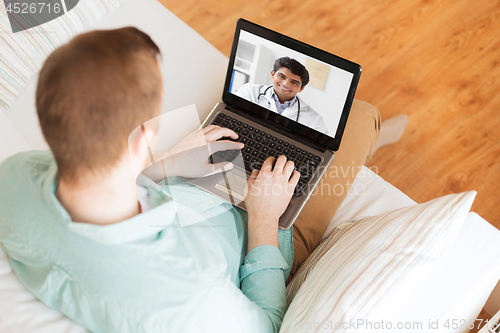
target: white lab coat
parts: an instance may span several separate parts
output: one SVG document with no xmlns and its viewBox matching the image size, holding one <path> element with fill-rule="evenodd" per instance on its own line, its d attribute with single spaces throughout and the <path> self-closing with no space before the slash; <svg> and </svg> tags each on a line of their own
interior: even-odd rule
<svg viewBox="0 0 500 333">
<path fill-rule="evenodd" d="M 247 83 L 237 90 L 236 95 L 275 112 L 278 112 L 274 98 L 272 96 L 273 88 L 271 87 L 264 95 L 265 90 L 271 86 L 267 85 L 253 84 Z M 300 113 L 298 122 L 325 134 L 329 134 L 327 128 L 320 114 L 316 112 L 301 99 L 300 100 Z M 298 109 L 298 103 L 296 102 L 285 110 L 280 114 L 295 121 L 297 119 Z M 258 98 L 261 93 L 263 94 Z M 299 99 L 298 95 L 295 96 Z"/>
</svg>

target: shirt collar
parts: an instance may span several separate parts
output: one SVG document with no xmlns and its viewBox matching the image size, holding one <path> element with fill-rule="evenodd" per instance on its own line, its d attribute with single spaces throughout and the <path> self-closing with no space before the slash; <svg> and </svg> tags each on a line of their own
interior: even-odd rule
<svg viewBox="0 0 500 333">
<path fill-rule="evenodd" d="M 69 230 L 84 237 L 100 243 L 109 244 L 119 244 L 132 242 L 152 236 L 156 235 L 168 226 L 174 223 L 178 223 L 176 217 L 177 210 L 173 201 L 170 197 L 165 194 L 161 188 L 151 180 L 141 175 L 138 180 L 139 185 L 145 187 L 149 194 L 149 202 L 151 209 L 147 212 L 139 214 L 129 219 L 120 222 L 107 225 L 98 225 L 86 223 L 73 222 L 70 216 L 58 200 L 55 194 L 59 181 L 57 174 L 57 166 L 55 160 L 49 169 L 45 190 L 54 209 L 66 225 Z"/>
<path fill-rule="evenodd" d="M 285 103 L 281 103 L 274 90 L 274 87 L 270 88 L 272 89 L 268 89 L 272 92 L 270 92 L 270 96 L 273 98 L 277 105 L 280 105 L 283 109 L 290 107 L 294 105 L 297 99 L 297 97 L 295 94 L 294 98 L 288 101 L 285 101 Z"/>
</svg>

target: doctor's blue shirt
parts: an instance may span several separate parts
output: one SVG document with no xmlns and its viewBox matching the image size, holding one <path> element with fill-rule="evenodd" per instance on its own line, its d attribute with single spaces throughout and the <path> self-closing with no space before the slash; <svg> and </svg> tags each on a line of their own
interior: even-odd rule
<svg viewBox="0 0 500 333">
<path fill-rule="evenodd" d="M 223 200 L 175 178 L 168 179 L 168 185 L 158 185 L 145 177 L 140 177 L 140 186 L 147 190 L 149 210 L 122 222 L 104 226 L 73 222 L 55 196 L 58 183 L 57 167 L 52 154 L 48 151 L 21 153 L 4 161 L 0 166 L 0 239 L 16 274 L 24 285 L 47 305 L 59 310 L 78 323 L 94 332 L 278 332 L 286 309 L 285 282 L 293 260 L 292 228 L 287 231 L 279 230 L 279 249 L 272 246 L 259 246 L 246 254 L 247 238 L 246 213 Z"/>
<path fill-rule="evenodd" d="M 295 96 L 290 100 L 283 103 L 280 102 L 274 90 L 275 89 L 270 89 L 271 91 L 271 95 L 274 100 L 277 109 L 277 113 L 282 114 L 284 110 L 285 110 L 296 103 L 297 99 L 297 97 Z"/>
</svg>

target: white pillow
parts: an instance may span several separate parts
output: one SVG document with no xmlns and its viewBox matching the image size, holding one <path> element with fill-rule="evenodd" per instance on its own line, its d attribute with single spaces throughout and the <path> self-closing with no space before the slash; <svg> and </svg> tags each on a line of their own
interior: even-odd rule
<svg viewBox="0 0 500 333">
<path fill-rule="evenodd" d="M 125 0 L 80 0 L 76 6 L 65 14 L 44 24 L 16 33 L 12 33 L 11 26 L 4 3 L 0 1 L 0 29 L 2 33 L 0 39 L 1 46 L 0 51 L 0 60 L 2 67 L 0 74 L 0 109 L 7 110 L 12 103 L 27 85 L 31 77 L 38 72 L 46 58 L 58 47 L 70 39 L 75 35 L 89 28 L 111 10 L 118 7 Z"/>
<path fill-rule="evenodd" d="M 397 286 L 406 278 L 413 278 L 423 270 L 424 264 L 441 257 L 454 241 L 466 218 L 477 192 L 472 191 L 440 197 L 426 203 L 400 209 L 380 215 L 347 222 L 338 226 L 315 250 L 303 264 L 287 287 L 287 300 L 289 304 L 280 332 L 310 332 L 325 331 L 338 332 L 357 331 L 356 326 L 348 325 L 366 317 L 390 298 L 397 290 Z"/>
</svg>

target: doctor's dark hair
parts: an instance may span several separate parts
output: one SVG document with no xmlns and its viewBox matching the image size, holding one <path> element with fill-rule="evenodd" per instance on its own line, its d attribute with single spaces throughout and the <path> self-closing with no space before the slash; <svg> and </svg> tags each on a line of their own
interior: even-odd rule
<svg viewBox="0 0 500 333">
<path fill-rule="evenodd" d="M 284 67 L 288 69 L 295 75 L 300 76 L 302 84 L 301 87 L 302 88 L 308 84 L 309 80 L 309 73 L 305 67 L 305 66 L 296 60 L 289 57 L 282 57 L 277 59 L 274 63 L 273 68 L 275 74 L 279 69 Z"/>
<path fill-rule="evenodd" d="M 137 127 L 160 114 L 163 87 L 161 74 L 158 65 L 160 50 L 148 35 L 133 27 L 120 28 L 122 29 L 93 31 L 78 35 L 66 44 L 55 50 L 46 60 L 40 72 L 36 92 L 36 108 L 43 134 L 52 151 L 57 164 L 59 177 L 68 182 L 77 183 L 87 176 L 112 169 L 120 160 L 124 153 L 128 151 L 128 137 Z"/>
</svg>

